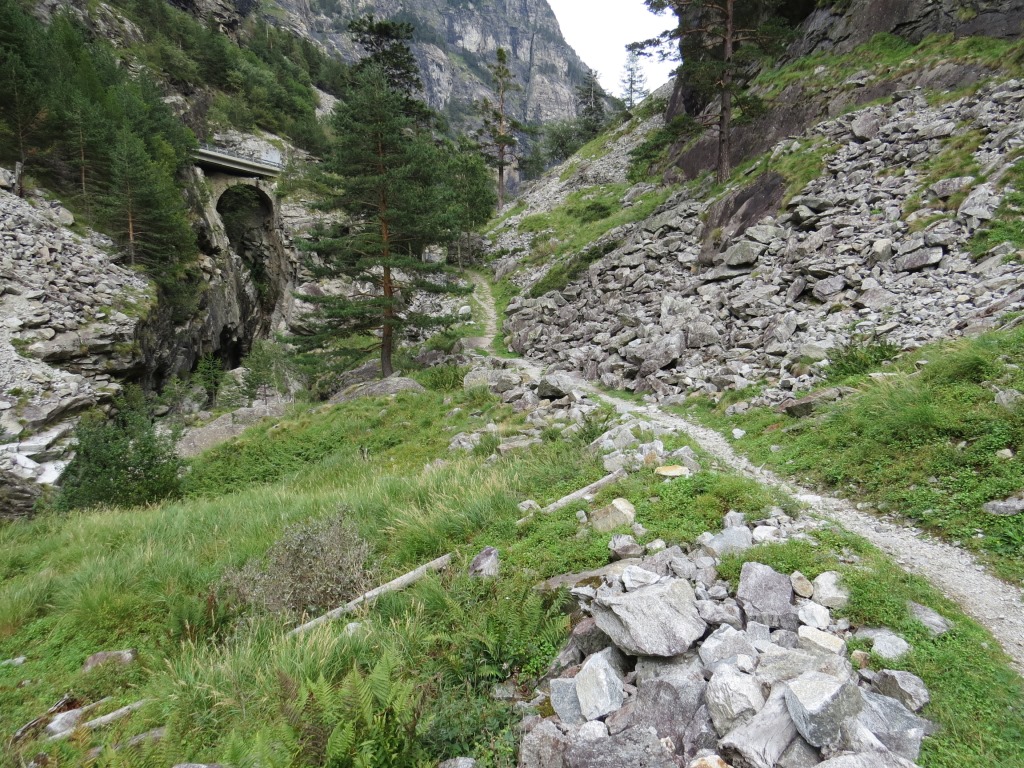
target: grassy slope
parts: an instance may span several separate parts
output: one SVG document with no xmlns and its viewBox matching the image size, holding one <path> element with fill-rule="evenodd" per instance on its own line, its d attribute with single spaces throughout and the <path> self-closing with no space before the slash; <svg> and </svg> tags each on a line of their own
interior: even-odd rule
<svg viewBox="0 0 1024 768">
<path fill-rule="evenodd" d="M 513 765 L 518 715 L 509 704 L 490 700 L 490 687 L 508 678 L 526 694 L 564 637 L 568 620 L 531 590 L 536 580 L 569 570 L 593 567 L 606 561 L 606 536 L 577 537 L 574 507 L 517 528 L 517 501 L 530 496 L 543 504 L 604 474 L 597 461 L 581 450 L 583 441 L 549 440 L 534 451 L 488 464 L 482 456 L 468 456 L 426 473 L 422 463 L 445 453 L 451 431 L 516 420 L 508 410 L 481 393 L 433 393 L 366 400 L 291 418 L 278 428 L 257 427 L 235 442 L 194 462 L 191 500 L 140 510 L 112 510 L 45 518 L 0 529 L 2 633 L 0 659 L 25 652 L 31 660 L 20 668 L 0 668 L 0 729 L 8 733 L 41 712 L 69 688 L 88 700 L 111 694 L 119 704 L 150 696 L 155 702 L 123 724 L 95 738 L 84 734 L 51 750 L 64 762 L 78 762 L 82 749 L 166 724 L 171 731 L 164 742 L 137 755 L 110 756 L 107 765 L 168 764 L 188 759 L 274 766 L 321 764 L 334 726 L 354 716 L 342 700 L 319 706 L 335 692 L 349 690 L 353 666 L 369 671 L 384 658 L 395 666 L 390 677 L 413 686 L 402 698 L 416 703 L 415 726 L 363 734 L 375 744 L 413 743 L 405 763 L 474 753 L 487 765 Z M 990 638 L 924 584 L 909 578 L 857 540 L 836 534 L 822 536 L 822 547 L 763 548 L 751 555 L 811 574 L 835 565 L 847 571 L 855 589 L 850 618 L 894 625 L 916 645 L 908 666 L 926 679 L 934 697 L 929 714 L 945 724 L 942 735 L 928 742 L 926 767 L 1011 765 L 1024 727 L 1024 694 Z M 378 576 L 382 581 L 446 551 L 456 551 L 456 568 L 385 599 L 363 617 L 365 631 L 347 638 L 339 622 L 296 642 L 283 637 L 284 626 L 270 617 L 244 617 L 218 599 L 217 580 L 224 569 L 264 552 L 288 523 L 343 510 L 373 546 Z M 651 536 L 685 543 L 704 530 L 718 528 L 723 512 L 735 508 L 756 516 L 769 504 L 793 505 L 749 481 L 714 471 L 666 484 L 644 472 L 599 495 L 596 506 L 619 494 L 632 500 Z M 956 631 L 932 642 L 909 620 L 901 601 L 908 597 L 930 604 L 956 621 Z M 106 668 L 83 676 L 77 670 L 89 652 L 112 647 L 137 647 L 142 663 L 126 670 Z M 504 574 L 494 583 L 479 583 L 460 576 L 471 556 L 487 543 L 501 549 Z M 837 563 L 853 549 L 869 570 Z M 736 567 L 725 564 L 722 573 L 735 578 Z"/>
<path fill-rule="evenodd" d="M 1024 488 L 1024 464 L 1019 453 L 1024 447 L 1024 408 L 1005 409 L 994 402 L 994 389 L 1024 389 L 1024 328 L 1006 332 L 996 332 L 968 341 L 932 345 L 900 358 L 895 365 L 877 366 L 829 383 L 856 386 L 860 392 L 801 420 L 766 409 L 755 409 L 734 417 L 725 416 L 726 400 L 716 406 L 705 400 L 688 407 L 685 412 L 721 429 L 743 428 L 748 435 L 736 444 L 755 461 L 867 501 L 975 550 L 988 559 L 1002 577 L 1024 584 L 1024 518 L 992 516 L 981 511 L 982 503 L 1014 494 Z M 863 374 L 876 368 L 889 374 L 876 381 Z M 1018 454 L 1008 460 L 997 454 L 1006 448 Z M 730 394 L 729 402 L 743 397 L 743 392 Z"/>
</svg>

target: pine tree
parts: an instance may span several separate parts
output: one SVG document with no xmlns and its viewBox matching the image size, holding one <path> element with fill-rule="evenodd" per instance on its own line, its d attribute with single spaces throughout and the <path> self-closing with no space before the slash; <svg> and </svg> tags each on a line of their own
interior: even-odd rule
<svg viewBox="0 0 1024 768">
<path fill-rule="evenodd" d="M 445 241 L 456 244 L 457 260 L 461 268 L 462 264 L 461 240 L 464 233 L 472 231 L 487 221 L 495 210 L 496 194 L 492 178 L 483 159 L 474 147 L 464 143 L 459 145 L 451 144 L 442 147 L 444 165 L 443 176 L 446 180 L 441 190 L 440 210 Z"/>
<path fill-rule="evenodd" d="M 789 34 L 784 22 L 774 15 L 781 0 L 644 0 L 647 7 L 656 14 L 669 9 L 677 16 L 677 26 L 654 40 L 633 46 L 634 50 L 652 44 L 671 42 L 677 43 L 681 75 L 694 90 L 703 96 L 720 100 L 717 120 L 718 140 L 717 179 L 722 184 L 728 179 L 731 169 L 731 135 L 734 107 L 741 104 L 748 113 L 758 108 L 758 100 L 743 92 L 743 87 L 756 70 L 755 63 L 779 53 Z"/>
<path fill-rule="evenodd" d="M 629 50 L 620 83 L 622 90 L 622 97 L 628 110 L 634 109 L 638 103 L 644 99 L 649 93 L 646 87 L 646 76 L 643 71 L 640 57 L 637 51 Z"/>
<path fill-rule="evenodd" d="M 317 231 L 306 247 L 316 252 L 319 262 L 310 263 L 322 278 L 344 278 L 373 287 L 367 296 L 302 296 L 316 307 L 311 320 L 312 334 L 294 340 L 304 352 L 341 359 L 359 357 L 374 349 L 380 350 L 382 374 L 386 377 L 393 373 L 392 358 L 396 334 L 410 327 L 430 328 L 450 324 L 456 318 L 408 312 L 404 303 L 410 289 L 444 293 L 452 290 L 441 280 L 444 267 L 421 259 L 425 246 L 441 241 L 448 230 L 442 212 L 444 159 L 428 133 L 416 130 L 415 120 L 405 112 L 406 95 L 390 87 L 384 70 L 370 65 L 357 74 L 352 88 L 333 114 L 334 139 L 324 161 L 322 182 L 331 187 L 330 206 L 347 212 L 352 218 L 351 224 Z"/>
<path fill-rule="evenodd" d="M 483 123 L 476 136 L 489 162 L 498 171 L 497 196 L 497 211 L 501 210 L 504 205 L 507 170 L 515 165 L 520 156 L 518 134 L 526 132 L 526 125 L 512 116 L 510 98 L 513 93 L 523 90 L 509 66 L 508 50 L 499 47 L 496 52 L 496 61 L 487 67 L 491 75 L 495 101 L 485 98 L 476 104 Z"/>
<path fill-rule="evenodd" d="M 434 115 L 419 98 L 423 85 L 418 64 L 409 46 L 413 39 L 414 29 L 410 23 L 390 20 L 377 20 L 372 13 L 352 20 L 348 25 L 348 30 L 366 54 L 353 68 L 356 74 L 374 66 L 382 70 L 390 87 L 405 96 L 405 112 L 419 122 L 426 124 Z"/>
<path fill-rule="evenodd" d="M 605 122 L 605 100 L 607 95 L 598 80 L 598 73 L 590 69 L 582 84 L 576 88 L 577 104 L 577 114 L 580 120 L 580 124 L 586 142 L 598 135 Z"/>
</svg>

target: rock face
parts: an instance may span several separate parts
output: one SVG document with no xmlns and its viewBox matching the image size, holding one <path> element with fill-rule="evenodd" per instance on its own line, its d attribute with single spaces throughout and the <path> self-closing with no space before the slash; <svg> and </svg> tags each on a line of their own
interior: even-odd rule
<svg viewBox="0 0 1024 768">
<path fill-rule="evenodd" d="M 1014 37 L 1019 35 L 1024 19 L 1024 3 L 1020 0 L 998 0 L 983 3 L 964 14 L 964 4 L 955 0 L 853 0 L 837 10 L 833 7 L 818 9 L 805 21 L 800 38 L 790 49 L 790 56 L 800 56 L 823 50 L 848 51 L 879 33 L 893 33 L 917 43 L 931 34 L 952 34 L 957 37 L 980 35 L 995 37 Z"/>
<path fill-rule="evenodd" d="M 498 46 L 510 52 L 510 67 L 524 89 L 512 102 L 518 118 L 529 121 L 544 122 L 575 117 L 575 86 L 581 83 L 587 67 L 562 37 L 558 23 L 546 0 L 503 0 L 473 3 L 442 0 L 360 0 L 350 3 L 339 3 L 326 15 L 307 3 L 290 0 L 277 0 L 276 5 L 286 13 L 284 24 L 297 33 L 322 44 L 348 61 L 362 55 L 343 28 L 349 20 L 370 12 L 381 18 L 396 18 L 414 23 L 418 32 L 413 49 L 420 66 L 428 102 L 433 107 L 447 112 L 457 124 L 464 122 L 473 100 L 492 96 L 486 64 L 493 63 Z"/>
</svg>

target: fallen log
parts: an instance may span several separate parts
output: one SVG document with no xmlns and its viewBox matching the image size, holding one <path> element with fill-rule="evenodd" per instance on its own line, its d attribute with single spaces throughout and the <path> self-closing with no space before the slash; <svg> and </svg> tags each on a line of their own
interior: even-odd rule
<svg viewBox="0 0 1024 768">
<path fill-rule="evenodd" d="M 143 699 L 123 707 L 105 715 L 86 722 L 70 730 L 65 731 L 49 737 L 46 741 L 51 742 L 62 740 L 67 738 L 73 733 L 80 729 L 93 730 L 101 728 L 125 717 L 140 709 L 144 706 L 149 703 L 149 699 Z"/>
<path fill-rule="evenodd" d="M 544 513 L 549 514 L 563 507 L 580 500 L 587 495 L 595 493 L 605 487 L 627 477 L 627 472 L 623 469 L 619 469 L 591 484 L 568 495 L 563 497 L 543 508 Z"/>
<path fill-rule="evenodd" d="M 351 601 L 291 630 L 287 635 L 292 636 L 301 634 L 315 627 L 353 611 L 361 605 L 372 602 L 383 594 L 404 589 L 422 578 L 431 572 L 440 570 L 448 565 L 453 555 L 449 553 L 421 566 L 414 570 L 369 591 Z"/>
<path fill-rule="evenodd" d="M 133 748 L 141 746 L 148 743 L 154 743 L 163 739 L 166 734 L 166 727 L 161 726 L 141 734 L 137 735 L 122 743 L 116 743 L 110 749 L 115 752 L 128 748 Z M 107 747 L 100 747 L 92 748 L 87 754 L 86 758 L 91 761 L 99 758 Z"/>
<path fill-rule="evenodd" d="M 66 694 L 44 714 L 34 719 L 17 730 L 12 736 L 11 743 L 15 744 L 21 740 L 34 730 L 43 726 L 49 721 L 51 715 L 57 714 L 73 708 L 76 704 L 74 697 L 70 694 Z"/>
</svg>

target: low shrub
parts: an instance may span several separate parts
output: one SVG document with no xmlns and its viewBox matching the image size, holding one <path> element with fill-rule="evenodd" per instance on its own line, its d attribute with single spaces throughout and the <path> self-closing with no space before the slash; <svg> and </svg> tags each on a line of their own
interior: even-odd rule
<svg viewBox="0 0 1024 768">
<path fill-rule="evenodd" d="M 116 415 L 110 419 L 98 411 L 84 416 L 75 431 L 77 443 L 75 456 L 64 473 L 61 491 L 56 500 L 57 508 L 66 510 L 104 505 L 119 506 L 139 506 L 177 496 L 180 491 L 179 473 L 183 462 L 175 455 L 173 435 L 158 432 L 153 422 L 143 392 L 136 386 L 129 386 L 115 403 Z"/>
<path fill-rule="evenodd" d="M 349 600 L 365 591 L 369 578 L 366 561 L 370 551 L 368 545 L 343 515 L 294 525 L 286 529 L 280 540 L 271 547 L 263 561 L 250 561 L 240 568 L 228 570 L 222 578 L 222 588 L 229 598 L 252 607 L 277 615 L 295 619 L 305 615 L 320 614 Z"/>
</svg>

